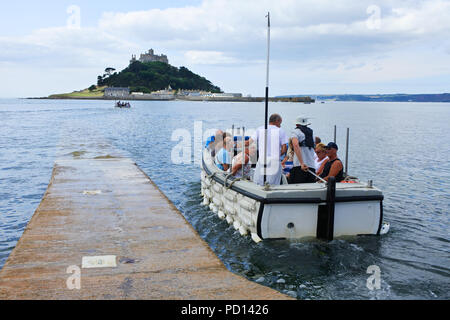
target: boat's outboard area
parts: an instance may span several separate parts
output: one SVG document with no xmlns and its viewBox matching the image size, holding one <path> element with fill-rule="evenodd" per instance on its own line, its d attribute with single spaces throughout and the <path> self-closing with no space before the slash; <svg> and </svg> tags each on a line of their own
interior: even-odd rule
<svg viewBox="0 0 450 320">
<path fill-rule="evenodd" d="M 351 183 L 316 183 L 272 185 L 260 186 L 247 179 L 235 178 L 230 174 L 217 168 L 209 151 L 205 149 L 203 153 L 202 174 L 201 173 L 203 204 L 207 206 L 221 218 L 225 219 L 244 235 L 249 233 L 256 242 L 266 239 L 317 237 L 332 241 L 333 237 L 359 235 L 380 235 L 383 225 L 382 192 L 371 185 L 357 182 Z"/>
</svg>

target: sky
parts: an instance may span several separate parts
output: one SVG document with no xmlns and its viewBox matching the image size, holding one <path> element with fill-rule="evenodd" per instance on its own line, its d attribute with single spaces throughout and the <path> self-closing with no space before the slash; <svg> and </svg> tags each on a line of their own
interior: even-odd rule
<svg viewBox="0 0 450 320">
<path fill-rule="evenodd" d="M 97 76 L 103 74 L 105 68 L 112 67 L 121 70 L 128 65 L 132 54 L 138 55 L 153 47 L 156 54 L 167 54 L 170 64 L 177 67 L 184 66 L 206 78 L 226 92 L 236 92 L 254 96 L 264 96 L 266 81 L 267 31 L 267 11 L 271 15 L 270 95 L 309 94 L 352 94 L 437 93 L 450 92 L 450 0 L 384 0 L 380 1 L 352 0 L 235 0 L 155 1 L 131 0 L 123 1 L 107 0 L 87 1 L 83 0 L 33 1 L 2 1 L 0 12 L 0 97 L 37 97 L 83 89 L 96 83 Z"/>
</svg>

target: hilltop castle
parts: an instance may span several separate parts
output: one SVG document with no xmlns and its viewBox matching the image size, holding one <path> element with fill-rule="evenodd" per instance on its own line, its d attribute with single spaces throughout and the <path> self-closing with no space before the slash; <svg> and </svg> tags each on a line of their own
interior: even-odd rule
<svg viewBox="0 0 450 320">
<path fill-rule="evenodd" d="M 150 49 L 148 52 L 140 55 L 139 61 L 142 63 L 157 61 L 169 64 L 169 62 L 167 56 L 163 54 L 159 55 L 155 55 L 153 49 Z M 130 60 L 130 64 L 136 61 L 137 61 L 136 56 L 137 55 L 132 55 L 132 59 Z"/>
</svg>

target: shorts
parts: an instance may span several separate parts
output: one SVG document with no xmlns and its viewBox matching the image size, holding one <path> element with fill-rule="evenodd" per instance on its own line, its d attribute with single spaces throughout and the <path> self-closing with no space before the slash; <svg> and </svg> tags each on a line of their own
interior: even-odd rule
<svg viewBox="0 0 450 320">
<path fill-rule="evenodd" d="M 316 181 L 316 177 L 311 174 L 311 173 L 303 171 L 300 167 L 293 167 L 291 171 L 290 170 L 290 175 L 288 180 L 289 184 L 306 183 L 315 183 Z M 315 173 L 315 169 L 313 168 L 309 168 L 309 170 Z"/>
</svg>

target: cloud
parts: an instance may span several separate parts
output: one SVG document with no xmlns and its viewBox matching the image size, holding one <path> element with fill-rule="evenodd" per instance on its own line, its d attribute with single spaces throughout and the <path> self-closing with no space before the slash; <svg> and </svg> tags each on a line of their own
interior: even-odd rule
<svg viewBox="0 0 450 320">
<path fill-rule="evenodd" d="M 234 75 L 247 66 L 253 73 L 258 68 L 263 68 L 266 54 L 266 12 L 271 12 L 271 55 L 272 77 L 282 73 L 289 83 L 296 83 L 298 75 L 293 70 L 309 73 L 320 72 L 321 76 L 356 78 L 361 82 L 371 83 L 388 79 L 427 76 L 448 72 L 447 68 L 441 67 L 447 58 L 450 46 L 450 1 L 438 0 L 409 0 L 394 2 L 387 0 L 377 1 L 375 6 L 372 0 L 353 1 L 311 0 L 285 0 L 276 2 L 267 0 L 204 0 L 200 5 L 175 8 L 125 12 L 104 12 L 95 27 L 75 29 L 65 27 L 38 29 L 26 36 L 0 37 L 0 71 L 12 70 L 16 66 L 58 71 L 64 69 L 89 70 L 89 74 L 101 72 L 106 66 L 125 67 L 131 55 L 152 48 L 169 56 L 169 60 L 191 68 L 200 68 L 220 80 L 225 89 L 235 86 Z M 209 67 L 217 66 L 222 72 L 216 75 Z M 255 90 L 249 84 L 248 91 Z M 411 63 L 416 67 L 411 72 Z M 281 90 L 288 90 L 285 84 Z"/>
<path fill-rule="evenodd" d="M 188 64 L 202 65 L 204 64 L 208 65 L 209 64 L 217 65 L 215 64 L 233 64 L 238 62 L 238 60 L 232 57 L 226 56 L 223 52 L 213 51 L 188 51 L 185 53 L 185 57 Z"/>
</svg>

